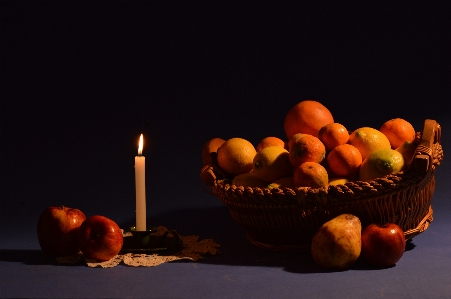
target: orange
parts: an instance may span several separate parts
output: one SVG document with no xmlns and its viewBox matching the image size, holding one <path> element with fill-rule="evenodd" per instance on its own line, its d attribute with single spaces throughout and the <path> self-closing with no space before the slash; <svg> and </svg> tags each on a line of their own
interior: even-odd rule
<svg viewBox="0 0 451 299">
<path fill-rule="evenodd" d="M 294 172 L 293 180 L 296 187 L 307 187 L 318 188 L 327 186 L 328 182 L 328 174 L 325 168 L 321 164 L 313 162 L 304 162 L 297 167 Z"/>
<path fill-rule="evenodd" d="M 277 137 L 268 136 L 270 137 L 266 137 L 260 141 L 256 148 L 256 150 L 257 152 L 266 147 L 273 146 L 278 146 L 284 148 L 285 148 L 285 142 L 281 139 Z"/>
<path fill-rule="evenodd" d="M 338 123 L 331 123 L 324 126 L 319 130 L 318 137 L 321 140 L 325 146 L 327 151 L 330 151 L 334 148 L 340 145 L 347 143 L 349 139 L 349 135 L 348 131 L 342 124 Z"/>
<path fill-rule="evenodd" d="M 295 168 L 304 162 L 312 162 L 321 163 L 324 159 L 326 155 L 326 150 L 324 145 L 318 138 L 308 134 L 297 133 L 290 138 L 289 145 L 289 156 L 291 165 Z"/>
<path fill-rule="evenodd" d="M 362 160 L 364 160 L 373 152 L 380 149 L 391 148 L 390 142 L 386 136 L 380 131 L 370 127 L 363 127 L 356 130 L 350 134 L 348 143 L 356 147 L 360 152 L 362 156 Z"/>
<path fill-rule="evenodd" d="M 264 182 L 257 177 L 254 173 L 250 172 L 251 173 L 245 173 L 235 176 L 232 181 L 232 185 L 238 186 L 249 187 L 253 187 L 266 188 L 268 184 Z"/>
<path fill-rule="evenodd" d="M 359 150 L 355 147 L 349 144 L 343 144 L 336 147 L 328 154 L 327 159 L 327 163 L 329 168 L 331 172 L 337 176 L 342 177 L 348 177 L 353 175 L 357 173 L 362 162 L 362 156 Z"/>
<path fill-rule="evenodd" d="M 220 146 L 225 142 L 225 140 L 221 138 L 213 138 L 206 142 L 202 148 L 202 160 L 204 165 L 211 164 L 216 164 L 217 160 L 217 151 Z"/>
<path fill-rule="evenodd" d="M 391 149 L 395 149 L 403 145 L 407 141 L 412 142 L 415 140 L 415 136 L 416 132 L 412 125 L 407 121 L 403 119 L 399 118 L 395 118 L 387 121 L 381 126 L 380 131 L 386 135 L 391 145 Z"/>
<path fill-rule="evenodd" d="M 322 104 L 317 101 L 313 100 L 304 100 L 293 106 L 288 112 L 285 117 L 284 122 L 284 130 L 289 140 L 294 134 L 301 133 L 309 134 L 318 137 L 318 133 L 321 128 L 325 125 L 334 122 L 333 116 L 329 110 Z"/>
<path fill-rule="evenodd" d="M 256 154 L 253 160 L 253 173 L 261 180 L 267 183 L 271 183 L 278 179 L 292 175 L 293 169 L 290 163 L 289 158 L 289 154 L 287 150 L 278 146 L 271 146 L 263 149 Z"/>
<path fill-rule="evenodd" d="M 255 147 L 247 140 L 242 138 L 232 138 L 227 140 L 218 148 L 217 153 L 217 158 L 218 164 L 222 170 L 233 176 L 252 171 L 253 165 L 253 159 L 256 153 Z"/>
<path fill-rule="evenodd" d="M 281 178 L 268 185 L 268 188 L 270 189 L 281 188 L 279 189 L 286 188 L 290 188 L 293 189 L 294 187 L 295 189 L 293 176 L 289 176 L 291 177 L 287 177 Z"/>
</svg>

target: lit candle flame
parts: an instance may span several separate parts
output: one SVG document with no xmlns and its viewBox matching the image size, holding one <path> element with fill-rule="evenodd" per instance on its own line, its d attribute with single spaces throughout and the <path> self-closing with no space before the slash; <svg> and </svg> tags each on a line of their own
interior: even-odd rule
<svg viewBox="0 0 451 299">
<path fill-rule="evenodd" d="M 141 134 L 140 137 L 139 141 L 138 154 L 140 156 L 142 155 L 143 145 L 143 134 Z"/>
</svg>

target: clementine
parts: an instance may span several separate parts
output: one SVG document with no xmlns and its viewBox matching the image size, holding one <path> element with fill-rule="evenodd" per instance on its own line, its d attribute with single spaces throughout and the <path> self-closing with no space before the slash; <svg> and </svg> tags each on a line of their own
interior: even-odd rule
<svg viewBox="0 0 451 299">
<path fill-rule="evenodd" d="M 308 134 L 297 133 L 292 136 L 289 142 L 289 157 L 291 165 L 295 168 L 304 162 L 312 162 L 321 163 L 325 158 L 326 154 L 326 150 L 324 145 L 318 138 Z"/>
<path fill-rule="evenodd" d="M 340 145 L 347 143 L 349 139 L 349 135 L 348 131 L 342 124 L 338 123 L 331 123 L 327 124 L 320 129 L 318 134 L 318 138 L 322 141 L 325 146 L 327 151 L 331 151 L 334 148 Z"/>
<path fill-rule="evenodd" d="M 331 172 L 337 176 L 342 177 L 348 177 L 353 175 L 357 173 L 362 162 L 362 156 L 359 150 L 355 147 L 349 144 L 343 144 L 334 148 L 327 156 L 327 163 L 329 168 Z"/>
<path fill-rule="evenodd" d="M 392 150 L 398 148 L 401 146 L 407 141 L 412 142 L 415 140 L 415 130 L 411 124 L 407 121 L 403 119 L 399 118 L 395 118 L 385 122 L 381 127 L 380 130 L 388 139 L 390 142 Z"/>
</svg>

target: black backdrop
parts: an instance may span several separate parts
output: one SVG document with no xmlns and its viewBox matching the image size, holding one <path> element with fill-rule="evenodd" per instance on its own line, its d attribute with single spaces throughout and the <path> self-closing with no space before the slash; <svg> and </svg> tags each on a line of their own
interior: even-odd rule
<svg viewBox="0 0 451 299">
<path fill-rule="evenodd" d="M 87 215 L 103 214 L 122 224 L 134 222 L 134 180 L 133 163 L 139 134 L 144 133 L 147 164 L 148 215 L 163 224 L 174 220 L 170 212 L 187 210 L 185 219 L 192 219 L 185 229 L 190 233 L 203 225 L 198 218 L 189 216 L 196 208 L 214 208 L 222 206 L 217 199 L 205 193 L 199 175 L 201 164 L 200 148 L 212 137 L 243 137 L 254 143 L 269 135 L 283 137 L 283 118 L 290 107 L 302 99 L 317 99 L 331 110 L 336 120 L 351 130 L 363 126 L 379 127 L 385 120 L 396 117 L 406 118 L 420 131 L 424 119 L 429 118 L 442 122 L 450 116 L 450 47 L 449 5 L 446 1 L 123 1 L 1 1 L 1 219 L 2 233 L 23 246 L 37 246 L 34 229 L 39 214 L 46 206 L 62 204 L 82 209 Z"/>
<path fill-rule="evenodd" d="M 345 1 L 48 1 L 0 0 L 0 297 L 129 297 L 292 298 L 298 296 L 313 298 L 450 298 L 450 169 L 446 151 L 450 146 L 451 51 L 450 1 Z M 284 255 L 261 250 L 251 245 L 219 200 L 206 192 L 200 177 L 202 145 L 212 137 L 243 137 L 255 144 L 268 135 L 284 138 L 283 119 L 289 108 L 303 99 L 315 99 L 328 106 L 336 120 L 351 130 L 364 126 L 378 127 L 389 118 L 403 117 L 419 131 L 425 118 L 435 119 L 442 125 L 445 159 L 436 174 L 437 186 L 433 199 L 434 221 L 426 232 L 415 238 L 397 265 L 388 269 L 370 269 L 357 263 L 350 271 L 332 272 L 321 270 L 308 255 Z M 145 137 L 148 223 L 175 229 L 181 234 L 213 239 L 222 245 L 221 254 L 196 263 L 180 262 L 149 268 L 116 267 L 112 269 L 92 269 L 82 265 L 61 267 L 43 256 L 36 238 L 36 223 L 42 210 L 51 205 L 65 205 L 79 208 L 88 215 L 100 214 L 111 218 L 123 227 L 134 223 L 134 158 L 140 133 Z"/>
</svg>

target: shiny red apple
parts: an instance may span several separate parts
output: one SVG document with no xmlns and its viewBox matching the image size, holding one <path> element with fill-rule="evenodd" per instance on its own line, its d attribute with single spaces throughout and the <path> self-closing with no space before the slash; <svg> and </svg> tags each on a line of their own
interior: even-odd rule
<svg viewBox="0 0 451 299">
<path fill-rule="evenodd" d="M 90 217 L 83 222 L 78 232 L 78 243 L 83 254 L 88 258 L 100 261 L 108 261 L 119 253 L 123 244 L 123 234 L 116 222 L 104 216 L 98 215 Z"/>
<path fill-rule="evenodd" d="M 77 241 L 77 231 L 82 223 L 86 218 L 85 214 L 78 209 L 70 208 L 63 206 L 50 206 L 42 212 L 39 218 L 37 226 L 37 231 L 38 241 L 41 248 L 45 255 L 52 257 L 57 257 L 68 256 L 76 254 L 80 251 Z"/>
<path fill-rule="evenodd" d="M 393 223 L 388 223 L 384 224 L 369 224 L 362 232 L 361 238 L 362 246 L 361 254 L 365 262 L 370 265 L 378 267 L 389 267 L 394 265 L 398 262 L 405 252 L 406 242 L 403 230 L 397 225 Z"/>
</svg>

